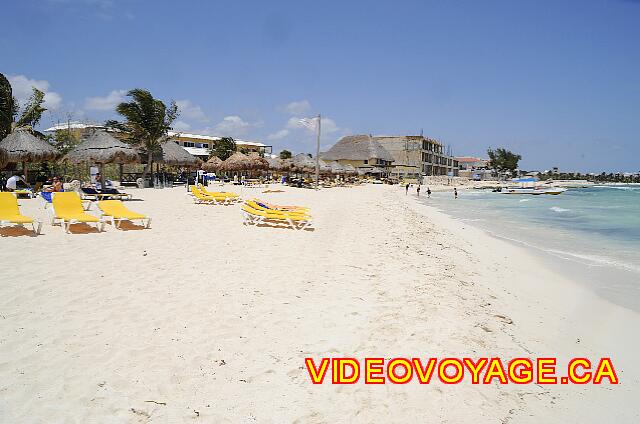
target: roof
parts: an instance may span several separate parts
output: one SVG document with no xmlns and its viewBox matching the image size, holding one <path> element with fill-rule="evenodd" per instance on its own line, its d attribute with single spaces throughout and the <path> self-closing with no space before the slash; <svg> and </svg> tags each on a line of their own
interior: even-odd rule
<svg viewBox="0 0 640 424">
<path fill-rule="evenodd" d="M 458 160 L 458 162 L 469 163 L 473 162 L 477 162 L 486 161 L 486 159 L 484 159 L 473 157 L 455 157 L 454 159 Z"/>
<path fill-rule="evenodd" d="M 71 121 L 67 122 L 59 123 L 51 127 L 44 130 L 44 132 L 52 132 L 60 130 L 75 129 L 84 129 L 91 128 L 100 129 L 104 128 L 104 125 L 99 123 L 84 122 L 76 121 Z"/>
<path fill-rule="evenodd" d="M 378 142 L 369 135 L 354 135 L 343 137 L 326 152 L 323 154 L 322 158 L 328 160 L 360 160 L 379 159 L 387 161 L 394 161 L 393 156 Z"/>
<path fill-rule="evenodd" d="M 183 132 L 175 131 L 168 131 L 168 136 L 174 138 L 187 138 L 196 140 L 211 141 L 218 141 L 223 138 L 219 136 L 215 136 Z M 262 143 L 258 142 L 242 140 L 238 139 L 234 139 L 235 145 L 245 146 L 262 147 L 266 147 L 266 145 Z"/>
</svg>

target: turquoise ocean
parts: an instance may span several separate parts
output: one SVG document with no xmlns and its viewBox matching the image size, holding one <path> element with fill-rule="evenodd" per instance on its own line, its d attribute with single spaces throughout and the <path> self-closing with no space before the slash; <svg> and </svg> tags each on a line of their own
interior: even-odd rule
<svg viewBox="0 0 640 424">
<path fill-rule="evenodd" d="M 491 192 L 487 190 L 461 191 L 458 199 L 454 199 L 451 192 L 432 193 L 431 198 L 421 200 L 448 214 L 472 225 L 481 228 L 494 236 L 528 248 L 540 255 L 556 270 L 567 273 L 572 279 L 584 284 L 606 299 L 633 310 L 640 311 L 640 185 L 620 185 L 570 189 L 557 196 L 508 195 Z"/>
</svg>

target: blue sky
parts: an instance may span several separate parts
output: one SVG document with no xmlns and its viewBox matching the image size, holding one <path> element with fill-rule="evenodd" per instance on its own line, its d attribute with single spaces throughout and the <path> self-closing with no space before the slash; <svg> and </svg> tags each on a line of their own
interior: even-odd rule
<svg viewBox="0 0 640 424">
<path fill-rule="evenodd" d="M 323 113 L 325 133 L 322 142 L 324 150 L 346 133 L 417 134 L 421 131 L 450 145 L 455 155 L 483 155 L 487 147 L 505 146 L 523 155 L 523 169 L 543 169 L 640 171 L 640 0 L 530 1 L 419 1 L 369 2 L 253 1 L 21 0 L 3 4 L 3 23 L 0 27 L 0 72 L 10 77 L 17 95 L 24 98 L 32 84 L 46 91 L 49 108 L 42 125 L 72 119 L 101 121 L 113 116 L 113 109 L 128 89 L 142 86 L 163 100 L 178 100 L 183 113 L 176 126 L 182 130 L 256 140 L 298 152 L 314 152 L 314 134 L 295 124 L 298 118 Z"/>
</svg>

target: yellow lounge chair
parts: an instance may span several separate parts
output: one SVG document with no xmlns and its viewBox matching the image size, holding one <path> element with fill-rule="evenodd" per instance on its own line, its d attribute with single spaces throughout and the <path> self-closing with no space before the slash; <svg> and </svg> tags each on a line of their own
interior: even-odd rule
<svg viewBox="0 0 640 424">
<path fill-rule="evenodd" d="M 15 224 L 23 226 L 26 224 L 32 224 L 33 230 L 36 235 L 40 234 L 41 227 L 42 223 L 29 217 L 25 216 L 20 213 L 17 197 L 13 193 L 7 192 L 0 192 L 0 226 L 4 226 L 6 224 Z M 36 223 L 38 224 L 36 229 Z"/>
<path fill-rule="evenodd" d="M 264 208 L 274 210 L 293 212 L 302 212 L 306 213 L 310 210 L 308 207 L 298 206 L 292 205 L 288 206 L 271 204 L 256 198 L 251 200 Z"/>
<path fill-rule="evenodd" d="M 211 196 L 204 193 L 195 186 L 191 186 L 191 192 L 194 196 L 195 203 L 221 204 L 225 205 L 230 203 L 229 199 L 224 196 Z"/>
<path fill-rule="evenodd" d="M 61 225 L 65 224 L 65 231 L 69 234 L 70 225 L 76 223 L 84 223 L 95 222 L 99 232 L 103 230 L 104 225 L 104 221 L 92 215 L 88 214 L 84 211 L 81 198 L 76 192 L 54 192 L 52 200 L 52 217 L 51 224 L 54 225 L 57 219 L 61 221 Z"/>
<path fill-rule="evenodd" d="M 145 228 L 149 228 L 151 220 L 148 216 L 134 212 L 125 207 L 121 200 L 103 200 L 98 202 L 98 207 L 102 212 L 102 216 L 109 218 L 116 228 L 120 228 L 120 224 L 124 220 L 132 221 L 137 220 L 146 221 Z"/>
<path fill-rule="evenodd" d="M 225 197 L 229 199 L 231 201 L 239 200 L 239 195 L 235 193 L 229 192 L 211 192 L 206 189 L 203 185 L 199 185 L 198 187 L 202 194 L 214 197 Z"/>
<path fill-rule="evenodd" d="M 274 209 L 266 207 L 259 203 L 251 200 L 244 202 L 249 206 L 254 209 L 274 214 L 279 214 L 296 215 L 305 216 L 309 217 L 309 211 L 300 209 L 301 210 L 284 210 Z"/>
<path fill-rule="evenodd" d="M 281 223 L 288 224 L 293 229 L 304 229 L 309 227 L 312 225 L 311 216 L 294 213 L 275 212 L 256 209 L 245 203 L 242 207 L 242 209 L 244 216 L 244 224 L 255 225 L 263 223 Z"/>
</svg>

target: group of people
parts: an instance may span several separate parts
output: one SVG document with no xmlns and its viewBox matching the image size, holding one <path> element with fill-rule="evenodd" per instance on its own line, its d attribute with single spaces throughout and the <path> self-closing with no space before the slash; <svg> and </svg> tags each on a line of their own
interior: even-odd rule
<svg viewBox="0 0 640 424">
<path fill-rule="evenodd" d="M 14 172 L 12 176 L 7 179 L 4 185 L 4 189 L 8 191 L 13 192 L 19 190 L 30 189 L 32 188 L 26 179 L 24 174 L 19 172 Z M 58 192 L 63 191 L 62 178 L 58 176 L 54 176 L 50 178 L 43 181 L 46 188 L 42 191 L 53 192 Z M 37 184 L 35 189 L 40 189 Z"/>
<path fill-rule="evenodd" d="M 421 186 L 419 183 L 416 188 L 416 192 L 418 197 L 419 197 L 421 188 Z M 409 187 L 410 189 L 411 185 L 410 183 L 407 183 L 405 189 L 406 189 L 406 193 L 408 196 Z M 457 187 L 456 189 L 454 186 L 454 198 L 457 199 L 458 197 Z M 429 187 L 427 187 L 427 196 L 429 199 L 431 195 L 431 191 Z"/>
<path fill-rule="evenodd" d="M 417 197 L 418 196 L 420 195 L 421 186 L 419 183 L 416 188 Z M 406 194 L 408 194 L 408 191 L 411 186 L 411 184 L 409 183 L 407 183 L 405 189 L 406 187 Z M 427 188 L 427 197 L 430 198 L 431 192 L 430 188 L 428 186 Z"/>
</svg>

